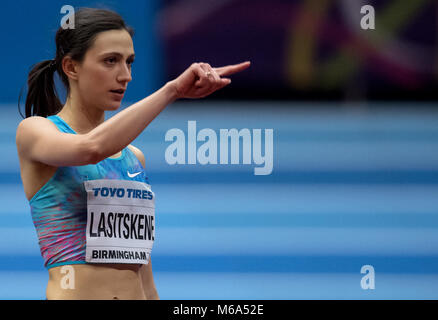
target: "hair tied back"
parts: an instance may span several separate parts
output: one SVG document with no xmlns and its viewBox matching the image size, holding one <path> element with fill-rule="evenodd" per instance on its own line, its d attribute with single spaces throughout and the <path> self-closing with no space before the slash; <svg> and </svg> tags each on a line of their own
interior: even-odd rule
<svg viewBox="0 0 438 320">
<path fill-rule="evenodd" d="M 57 60 L 53 59 L 50 61 L 49 68 L 53 68 L 56 67 L 56 61 Z"/>
</svg>

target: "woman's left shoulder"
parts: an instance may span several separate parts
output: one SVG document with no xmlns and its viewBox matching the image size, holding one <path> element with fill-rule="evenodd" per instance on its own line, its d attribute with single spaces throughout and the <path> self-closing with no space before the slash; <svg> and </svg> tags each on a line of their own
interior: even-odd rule
<svg viewBox="0 0 438 320">
<path fill-rule="evenodd" d="M 129 143 L 128 147 L 136 156 L 141 163 L 142 163 L 143 167 L 145 167 L 145 158 L 143 152 L 138 148 L 130 144 Z"/>
</svg>

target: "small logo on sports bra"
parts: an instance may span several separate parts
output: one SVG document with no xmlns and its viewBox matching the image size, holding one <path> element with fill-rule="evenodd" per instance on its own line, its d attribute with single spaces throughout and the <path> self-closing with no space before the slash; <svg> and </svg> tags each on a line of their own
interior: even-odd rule
<svg viewBox="0 0 438 320">
<path fill-rule="evenodd" d="M 140 174 L 141 172 L 142 171 L 135 173 L 131 174 L 128 170 L 127 172 L 128 176 L 131 178 L 132 178 Z"/>
</svg>

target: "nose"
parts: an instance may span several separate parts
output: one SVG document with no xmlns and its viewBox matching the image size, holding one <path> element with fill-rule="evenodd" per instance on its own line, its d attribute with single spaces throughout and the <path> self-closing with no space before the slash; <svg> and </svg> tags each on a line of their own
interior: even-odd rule
<svg viewBox="0 0 438 320">
<path fill-rule="evenodd" d="M 128 65 L 124 64 L 122 64 L 121 69 L 118 75 L 117 80 L 120 82 L 125 82 L 127 83 L 131 81 L 132 80 L 131 71 L 130 67 Z"/>
</svg>

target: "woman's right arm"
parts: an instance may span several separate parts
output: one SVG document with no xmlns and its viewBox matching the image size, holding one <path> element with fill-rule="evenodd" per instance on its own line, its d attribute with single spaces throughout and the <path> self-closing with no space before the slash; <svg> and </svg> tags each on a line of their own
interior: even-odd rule
<svg viewBox="0 0 438 320">
<path fill-rule="evenodd" d="M 208 64 L 194 63 L 182 74 L 176 79 L 170 82 L 151 95 L 121 111 L 86 134 L 71 134 L 60 132 L 50 120 L 42 117 L 30 117 L 22 120 L 17 129 L 16 136 L 17 149 L 20 155 L 32 160 L 55 166 L 77 166 L 97 163 L 108 157 L 117 153 L 131 143 L 167 105 L 179 98 L 202 98 L 225 86 L 231 82 L 228 78 L 220 78 L 246 69 L 250 63 L 244 63 L 218 68 L 211 68 Z"/>
</svg>

